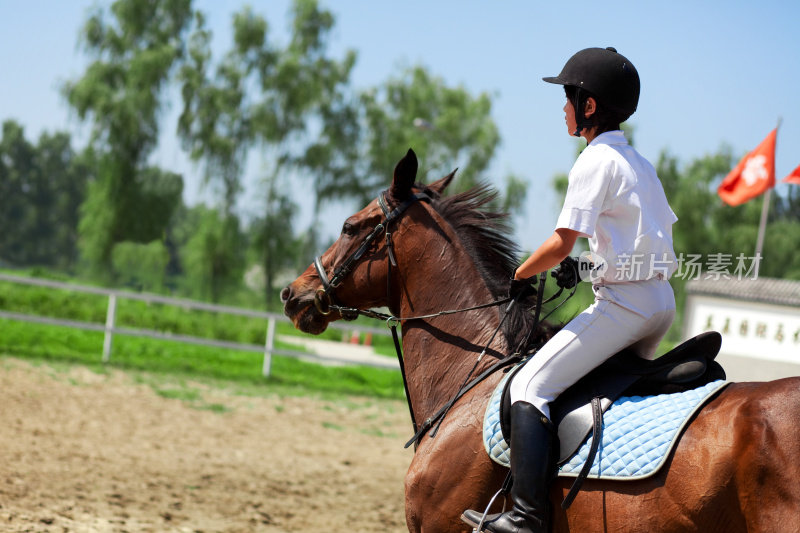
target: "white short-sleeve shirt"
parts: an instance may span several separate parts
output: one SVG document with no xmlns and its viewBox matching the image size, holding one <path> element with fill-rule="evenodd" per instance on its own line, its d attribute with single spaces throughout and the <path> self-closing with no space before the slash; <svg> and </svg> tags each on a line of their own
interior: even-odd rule
<svg viewBox="0 0 800 533">
<path fill-rule="evenodd" d="M 657 277 L 669 278 L 677 266 L 672 240 L 672 227 L 677 218 L 668 203 L 661 183 L 652 165 L 629 145 L 622 131 L 617 130 L 603 133 L 595 138 L 579 156 L 569 174 L 566 198 L 555 229 L 564 228 L 573 230 L 588 238 L 595 269 L 592 273 L 592 282 L 613 283 L 651 279 Z"/>
</svg>

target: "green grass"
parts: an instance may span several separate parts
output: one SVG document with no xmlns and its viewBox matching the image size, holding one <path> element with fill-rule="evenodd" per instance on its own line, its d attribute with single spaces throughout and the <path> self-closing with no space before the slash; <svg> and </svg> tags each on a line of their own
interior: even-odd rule
<svg viewBox="0 0 800 533">
<path fill-rule="evenodd" d="M 171 305 L 118 298 L 115 323 L 117 327 L 154 330 L 176 334 L 250 344 L 264 344 L 267 323 L 265 319 L 199 310 L 191 310 Z M 108 305 L 107 296 L 26 285 L 0 281 L 0 310 L 101 324 L 105 324 Z M 371 341 L 377 353 L 395 356 L 394 345 L 390 336 L 374 335 Z M 276 334 L 311 337 L 296 330 L 289 322 L 277 322 Z M 343 332 L 332 327 L 318 337 L 329 340 L 342 340 Z M 380 326 L 380 322 L 361 317 L 354 323 L 369 327 Z M 362 332 L 359 339 L 364 342 L 366 335 Z"/>
<path fill-rule="evenodd" d="M 159 372 L 175 372 L 217 377 L 223 379 L 261 379 L 262 356 L 257 353 L 220 349 L 116 335 L 114 341 L 111 365 L 123 368 L 145 368 Z M 267 325 L 266 319 L 187 309 L 170 305 L 118 298 L 115 326 L 121 328 L 145 329 L 203 338 L 258 345 L 264 345 Z M 99 361 L 102 346 L 102 333 L 50 326 L 37 326 L 20 322 L 5 321 L 0 324 L 0 350 L 21 357 L 68 361 L 89 364 Z M 108 304 L 107 296 L 0 281 L 0 310 L 100 324 L 105 324 Z M 399 380 L 384 376 L 395 372 L 360 368 L 355 374 L 349 369 L 331 369 L 275 356 L 272 365 L 274 377 L 267 380 L 299 387 L 354 391 L 358 394 L 390 395 L 386 389 Z M 373 335 L 372 342 L 376 352 L 395 357 L 394 347 L 390 336 Z M 311 337 L 298 331 L 289 322 L 277 322 L 275 333 L 282 336 Z M 330 340 L 342 340 L 343 331 L 330 328 L 319 337 Z M 300 344 L 293 345 L 275 341 L 276 348 L 302 351 Z M 362 318 L 357 324 L 374 327 L 379 323 Z M 373 393 L 364 382 L 376 378 L 377 384 Z M 283 372 L 303 374 L 299 376 L 288 375 Z"/>
<path fill-rule="evenodd" d="M 103 372 L 106 367 L 160 374 L 172 379 L 201 379 L 224 382 L 224 386 L 282 394 L 354 395 L 396 399 L 403 398 L 403 387 L 399 372 L 360 366 L 330 367 L 302 361 L 289 357 L 273 356 L 270 377 L 262 377 L 263 354 L 179 343 L 175 342 L 118 335 L 114 336 L 111 356 L 108 365 L 102 364 L 103 333 L 0 319 L 0 354 L 37 361 L 86 365 L 97 372 Z M 298 350 L 297 346 L 276 341 L 276 348 Z"/>
</svg>

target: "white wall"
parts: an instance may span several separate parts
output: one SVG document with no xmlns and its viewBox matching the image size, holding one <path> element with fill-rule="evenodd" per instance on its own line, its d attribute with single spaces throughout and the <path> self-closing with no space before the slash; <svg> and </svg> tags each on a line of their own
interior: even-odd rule
<svg viewBox="0 0 800 533">
<path fill-rule="evenodd" d="M 725 369 L 731 381 L 760 381 L 800 375 L 800 308 L 729 299 L 713 296 L 690 294 L 687 298 L 684 322 L 684 338 L 689 338 L 704 331 L 715 330 L 722 334 L 722 346 L 717 359 Z"/>
</svg>

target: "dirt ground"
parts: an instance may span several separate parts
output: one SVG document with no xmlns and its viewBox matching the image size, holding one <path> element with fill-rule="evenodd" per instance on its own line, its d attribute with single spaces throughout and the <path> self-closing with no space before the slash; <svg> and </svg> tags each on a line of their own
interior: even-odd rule
<svg viewBox="0 0 800 533">
<path fill-rule="evenodd" d="M 338 401 L 291 397 L 256 397 L 195 384 L 175 386 L 178 391 L 191 388 L 194 398 L 171 399 L 153 389 L 168 390 L 168 384 L 153 385 L 118 371 L 100 375 L 80 367 L 51 367 L 3 357 L 0 361 L 0 531 L 5 532 L 349 532 L 404 532 L 403 478 L 413 452 L 402 448 L 411 431 L 405 403 L 357 399 Z"/>
</svg>

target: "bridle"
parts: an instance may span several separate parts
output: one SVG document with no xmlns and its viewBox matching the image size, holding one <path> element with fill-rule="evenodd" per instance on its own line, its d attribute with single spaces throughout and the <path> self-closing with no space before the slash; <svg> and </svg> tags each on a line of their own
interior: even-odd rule
<svg viewBox="0 0 800 533">
<path fill-rule="evenodd" d="M 391 210 L 386 200 L 386 190 L 378 196 L 377 202 L 386 217 L 374 227 L 357 249 L 335 268 L 333 276 L 329 278 L 322 263 L 321 256 L 315 256 L 314 265 L 323 287 L 315 292 L 314 304 L 317 310 L 323 315 L 328 315 L 333 310 L 339 311 L 343 318 L 353 320 L 356 316 L 353 311 L 334 304 L 334 291 L 351 272 L 357 261 L 359 261 L 379 235 L 385 231 L 389 264 L 389 273 L 387 277 L 387 293 L 389 289 L 391 280 L 391 267 L 398 265 L 393 251 L 392 234 L 389 230 L 389 226 L 395 221 L 413 204 L 418 201 L 425 201 L 430 202 L 431 198 L 425 193 L 413 193 L 412 196 Z"/>
</svg>

